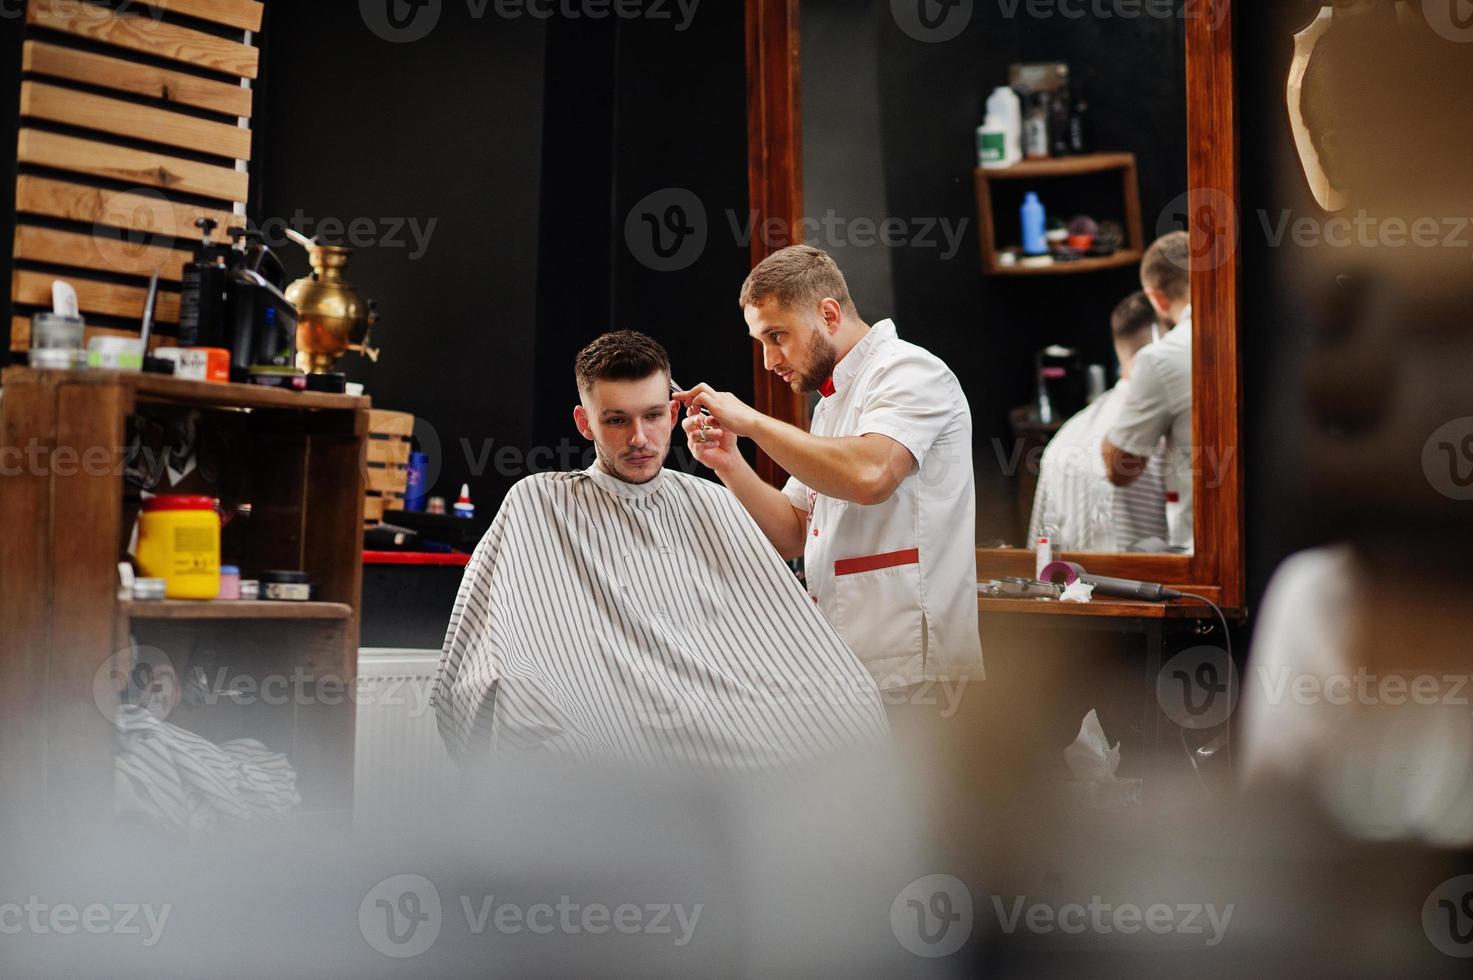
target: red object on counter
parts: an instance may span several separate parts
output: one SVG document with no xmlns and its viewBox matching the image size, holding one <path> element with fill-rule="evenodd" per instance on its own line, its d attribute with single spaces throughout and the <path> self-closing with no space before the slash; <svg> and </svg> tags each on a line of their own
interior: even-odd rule
<svg viewBox="0 0 1473 980">
<path fill-rule="evenodd" d="M 458 553 L 385 552 L 381 551 L 364 551 L 363 556 L 364 564 L 393 565 L 450 566 L 466 566 L 471 558 L 470 554 Z"/>
</svg>

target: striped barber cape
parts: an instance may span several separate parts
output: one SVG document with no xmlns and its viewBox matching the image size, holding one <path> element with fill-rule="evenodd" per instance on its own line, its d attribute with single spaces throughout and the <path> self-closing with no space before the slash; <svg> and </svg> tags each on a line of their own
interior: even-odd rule
<svg viewBox="0 0 1473 980">
<path fill-rule="evenodd" d="M 753 770 L 810 759 L 862 742 L 884 738 L 887 728 L 877 689 L 864 667 L 835 632 L 734 496 L 720 485 L 668 469 L 642 486 L 619 481 L 595 465 L 587 471 L 539 474 L 514 485 L 467 567 L 450 620 L 434 687 L 438 727 L 453 757 L 462 764 L 491 750 L 539 750 L 562 758 L 724 770 Z"/>
</svg>

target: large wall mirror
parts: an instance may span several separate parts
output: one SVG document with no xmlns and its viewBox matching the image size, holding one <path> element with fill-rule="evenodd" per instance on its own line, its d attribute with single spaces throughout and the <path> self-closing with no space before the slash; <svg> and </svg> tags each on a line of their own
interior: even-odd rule
<svg viewBox="0 0 1473 980">
<path fill-rule="evenodd" d="M 1243 606 L 1241 464 L 1239 441 L 1237 182 L 1230 2 L 1197 0 L 1111 5 L 944 3 L 934 0 L 747 0 L 751 196 L 769 234 L 754 236 L 753 260 L 794 241 L 829 249 L 845 271 L 861 316 L 871 323 L 893 317 L 901 336 L 930 349 L 953 367 L 967 394 L 973 416 L 979 577 L 1032 575 L 1040 533 L 1093 572 L 1186 586 L 1233 609 Z M 1140 351 L 1169 340 L 1185 373 L 1165 396 L 1180 422 L 1127 486 L 1101 489 L 1105 468 L 1100 445 L 1115 432 Z M 1142 254 L 1159 236 L 1177 230 L 1187 233 L 1185 295 L 1164 311 L 1140 295 Z M 753 363 L 758 407 L 802 425 L 809 406 L 761 368 Z M 1005 138 L 1012 113 L 1021 118 L 1021 146 Z M 1034 201 L 1044 212 L 1040 243 Z M 1162 364 L 1164 345 L 1144 358 Z"/>
</svg>

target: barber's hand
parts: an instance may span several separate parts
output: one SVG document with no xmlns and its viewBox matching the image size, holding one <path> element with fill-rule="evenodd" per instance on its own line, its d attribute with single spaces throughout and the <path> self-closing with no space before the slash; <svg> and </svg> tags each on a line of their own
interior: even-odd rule
<svg viewBox="0 0 1473 980">
<path fill-rule="evenodd" d="M 689 390 L 676 393 L 673 397 L 687 405 L 688 414 L 703 407 L 713 416 L 712 423 L 738 436 L 750 436 L 762 415 L 729 392 L 717 392 L 706 384 L 700 384 Z"/>
<path fill-rule="evenodd" d="M 732 432 L 722 429 L 713 418 L 708 418 L 693 407 L 688 410 L 688 417 L 682 421 L 682 425 L 687 435 L 689 449 L 699 463 L 719 473 L 738 459 L 737 436 Z"/>
</svg>

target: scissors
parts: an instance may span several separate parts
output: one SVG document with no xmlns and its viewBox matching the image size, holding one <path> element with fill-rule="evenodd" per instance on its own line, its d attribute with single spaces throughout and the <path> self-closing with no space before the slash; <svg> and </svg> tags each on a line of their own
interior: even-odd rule
<svg viewBox="0 0 1473 980">
<path fill-rule="evenodd" d="M 700 428 L 698 434 L 698 441 L 704 443 L 708 441 L 707 430 L 709 427 L 707 419 L 711 418 L 711 414 L 706 408 L 702 407 L 698 410 L 703 417 L 700 422 Z M 669 383 L 672 395 L 676 395 L 685 390 L 674 381 L 672 376 Z"/>
</svg>

